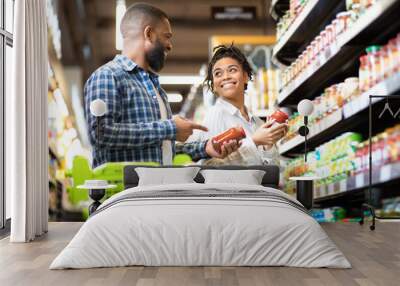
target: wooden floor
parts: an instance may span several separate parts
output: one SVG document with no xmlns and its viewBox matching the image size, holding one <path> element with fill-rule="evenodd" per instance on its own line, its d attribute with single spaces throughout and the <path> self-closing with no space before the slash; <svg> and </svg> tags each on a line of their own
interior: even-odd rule
<svg viewBox="0 0 400 286">
<path fill-rule="evenodd" d="M 130 285 L 143 286 L 164 285 L 168 286 L 191 285 L 224 285 L 228 286 L 241 285 L 251 286 L 272 285 L 373 285 L 400 285 L 400 224 L 391 222 L 378 223 L 376 232 L 369 231 L 368 226 L 360 226 L 356 223 L 338 224 L 323 224 L 324 229 L 352 263 L 353 268 L 348 270 L 332 269 L 311 269 L 280 267 L 132 267 L 77 270 L 48 270 L 49 264 L 79 229 L 82 223 L 50 223 L 48 234 L 30 244 L 10 244 L 8 237 L 0 241 L 0 286 L 35 285 L 73 286 L 78 285 Z"/>
</svg>

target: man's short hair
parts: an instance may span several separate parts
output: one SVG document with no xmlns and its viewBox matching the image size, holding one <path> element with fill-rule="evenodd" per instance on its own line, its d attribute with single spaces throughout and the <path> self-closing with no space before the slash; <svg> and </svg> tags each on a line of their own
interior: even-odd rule
<svg viewBox="0 0 400 286">
<path fill-rule="evenodd" d="M 137 3 L 128 7 L 121 21 L 121 25 L 120 27 L 123 37 L 126 37 L 130 32 L 138 29 L 142 29 L 148 25 L 156 26 L 161 20 L 165 19 L 169 20 L 167 14 L 160 9 L 154 6 L 144 3 Z"/>
</svg>

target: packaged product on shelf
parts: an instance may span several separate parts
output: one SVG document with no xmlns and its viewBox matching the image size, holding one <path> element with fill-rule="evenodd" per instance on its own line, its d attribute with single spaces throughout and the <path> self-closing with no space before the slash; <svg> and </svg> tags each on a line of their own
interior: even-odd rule
<svg viewBox="0 0 400 286">
<path fill-rule="evenodd" d="M 383 45 L 380 51 L 380 60 L 379 58 L 380 66 L 380 74 L 379 78 L 382 80 L 383 80 L 389 77 L 390 73 L 390 64 L 389 53 L 390 53 L 388 45 L 385 45 L 384 47 Z"/>
<path fill-rule="evenodd" d="M 353 5 L 357 4 L 359 5 L 361 1 L 359 0 L 346 0 L 346 10 L 351 10 L 353 7 Z"/>
<path fill-rule="evenodd" d="M 279 82 L 280 76 L 280 70 L 276 69 L 268 69 L 266 75 L 268 84 L 267 95 L 267 106 L 264 108 L 270 108 L 274 106 L 276 102 L 278 95 L 278 88 L 280 84 Z"/>
<path fill-rule="evenodd" d="M 371 88 L 375 85 L 382 80 L 381 75 L 381 61 L 380 54 L 381 46 L 375 45 L 367 47 L 366 50 L 367 56 L 369 71 L 368 73 L 369 77 L 369 86 L 367 87 Z"/>
<path fill-rule="evenodd" d="M 367 54 L 360 56 L 359 78 L 355 77 L 347 78 L 344 82 L 335 84 L 325 88 L 324 92 L 313 100 L 314 108 L 314 112 L 309 118 L 309 124 L 311 129 L 315 124 L 319 128 L 325 129 L 322 124 L 325 117 L 342 107 L 346 104 L 357 99 L 361 94 L 366 92 L 376 84 L 389 77 L 400 70 L 400 33 L 397 36 L 389 41 L 387 45 L 381 47 L 376 45 L 371 46 L 366 49 Z M 286 70 L 282 73 L 284 76 L 282 82 L 284 86 L 296 77 L 307 65 L 304 64 L 308 58 L 312 59 L 314 51 L 305 53 L 301 60 L 294 63 Z M 290 140 L 298 134 L 298 129 L 301 125 L 301 121 L 296 112 L 288 119 L 289 129 L 287 134 L 280 144 L 283 144 Z M 317 45 L 317 41 L 314 40 L 311 46 Z M 348 105 L 351 109 L 357 106 Z"/>
<path fill-rule="evenodd" d="M 339 35 L 349 29 L 352 19 L 352 13 L 348 11 L 344 12 L 342 12 L 338 13 L 336 17 L 338 20 L 338 26 L 336 31 L 336 35 Z"/>
<path fill-rule="evenodd" d="M 359 87 L 359 83 L 358 78 L 352 77 L 347 79 L 342 83 L 335 84 L 326 88 L 322 94 L 313 100 L 314 112 L 309 117 L 309 127 L 317 126 L 317 129 L 321 128 L 323 129 L 322 123 L 326 117 L 344 106 L 344 104 L 356 99 L 361 93 Z M 293 138 L 298 134 L 298 130 L 302 123 L 302 117 L 297 114 L 299 113 L 294 113 L 288 120 L 289 129 L 287 134 L 281 142 L 283 144 Z"/>
<path fill-rule="evenodd" d="M 365 9 L 372 7 L 377 1 L 378 0 L 361 0 L 361 3 Z"/>
<path fill-rule="evenodd" d="M 340 31 L 340 24 L 338 19 L 336 17 L 332 22 L 331 24 L 333 28 L 333 43 L 336 43 L 338 35 L 340 34 L 339 29 Z"/>
<path fill-rule="evenodd" d="M 356 97 L 360 95 L 359 84 L 359 78 L 355 77 L 350 77 L 345 80 L 342 88 L 342 92 L 343 98 L 345 102 L 348 102 L 355 99 Z"/>
<path fill-rule="evenodd" d="M 341 37 L 344 33 L 348 31 L 364 12 L 368 8 L 373 6 L 375 2 L 370 0 L 366 1 L 354 1 L 347 1 L 346 6 L 347 10 L 337 14 L 335 19 L 320 32 L 310 43 L 293 63 L 283 71 L 280 89 L 282 91 L 289 85 L 315 62 L 320 62 L 325 60 L 325 52 L 336 48 L 337 39 Z M 388 77 L 392 73 L 400 69 L 399 59 L 400 41 L 400 35 L 397 35 L 388 45 L 382 48 L 375 45 L 367 48 L 367 55 L 360 58 L 361 65 L 360 70 L 360 90 L 364 92 L 383 79 Z"/>
<path fill-rule="evenodd" d="M 400 45 L 400 34 L 395 38 L 391 39 L 388 44 L 388 48 L 389 68 L 389 75 L 392 73 L 396 73 L 396 72 L 400 71 Z"/>
<path fill-rule="evenodd" d="M 359 58 L 360 62 L 359 77 L 359 87 L 361 92 L 365 92 L 372 87 L 382 81 L 388 78 L 400 70 L 400 33 L 394 39 L 389 40 L 387 44 L 382 46 L 377 45 L 373 45 L 366 48 L 366 53 Z"/>
<path fill-rule="evenodd" d="M 353 22 L 357 21 L 360 16 L 363 12 L 364 10 L 362 6 L 358 3 L 355 3 L 351 5 L 347 10 L 352 12 L 352 22 Z"/>
<path fill-rule="evenodd" d="M 370 69 L 368 63 L 368 56 L 366 55 L 364 55 L 360 57 L 359 79 L 359 88 L 361 92 L 364 92 L 368 90 L 370 85 L 370 81 L 369 83 L 370 77 L 369 73 Z"/>
<path fill-rule="evenodd" d="M 325 185 L 341 181 L 351 175 L 357 168 L 355 160 L 357 148 L 362 139 L 360 134 L 351 132 L 347 132 L 323 144 L 316 148 L 314 152 L 309 153 L 307 165 L 306 165 L 302 156 L 289 161 L 288 165 L 284 173 L 284 177 L 287 179 L 292 176 L 302 176 L 308 174 L 312 174 L 322 178 L 322 179 L 315 182 L 315 187 L 317 188 L 322 185 Z M 289 192 L 293 192 L 294 185 L 288 182 L 284 189 Z"/>
<path fill-rule="evenodd" d="M 380 133 L 375 136 L 371 138 L 372 144 L 372 163 L 374 167 L 380 167 L 387 164 L 396 162 L 400 160 L 400 124 L 390 128 L 387 128 L 384 132 Z M 356 174 L 367 171 L 369 167 L 369 140 L 359 143 L 356 148 L 355 159 L 355 163 L 356 167 L 354 173 Z"/>
<path fill-rule="evenodd" d="M 278 40 L 284 35 L 291 25 L 296 19 L 298 16 L 303 10 L 308 1 L 309 0 L 290 0 L 289 5 L 289 11 L 288 9 L 282 18 L 281 18 L 277 24 L 277 38 Z"/>
<path fill-rule="evenodd" d="M 271 68 L 267 69 L 261 68 L 256 71 L 253 82 L 249 82 L 246 99 L 246 104 L 251 112 L 257 112 L 257 114 L 261 114 L 271 108 L 275 105 L 278 94 L 278 90 L 280 73 L 279 70 Z"/>
<path fill-rule="evenodd" d="M 254 95 L 258 97 L 258 98 L 256 106 L 256 109 L 264 109 L 268 108 L 266 103 L 268 99 L 267 98 L 267 92 L 269 87 L 266 78 L 266 74 L 265 70 L 260 68 L 257 72 L 256 74 L 255 81 L 257 90 L 257 94 Z"/>
</svg>

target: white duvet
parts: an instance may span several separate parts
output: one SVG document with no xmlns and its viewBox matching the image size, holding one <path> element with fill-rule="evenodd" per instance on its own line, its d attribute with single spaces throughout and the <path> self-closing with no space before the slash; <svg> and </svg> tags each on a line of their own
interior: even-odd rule
<svg viewBox="0 0 400 286">
<path fill-rule="evenodd" d="M 126 266 L 130 265 L 163 266 L 279 266 L 349 268 L 350 264 L 344 256 L 314 219 L 293 204 L 300 204 L 279 190 L 260 186 L 224 184 L 183 184 L 132 188 L 124 191 L 110 198 L 101 205 L 97 213 L 86 222 L 72 240 L 50 265 L 50 269 L 106 267 Z M 196 192 L 221 191 L 262 191 L 274 196 L 270 199 L 247 197 L 201 197 L 179 196 L 163 198 L 143 198 L 118 201 L 122 198 L 139 192 L 154 191 L 164 192 L 171 190 L 176 190 Z M 291 204 L 283 202 L 290 199 Z M 282 201 L 273 198 L 282 197 Z"/>
</svg>

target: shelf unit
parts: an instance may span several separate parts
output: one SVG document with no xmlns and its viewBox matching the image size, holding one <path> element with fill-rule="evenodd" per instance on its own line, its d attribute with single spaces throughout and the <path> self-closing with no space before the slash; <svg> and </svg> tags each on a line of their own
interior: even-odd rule
<svg viewBox="0 0 400 286">
<path fill-rule="evenodd" d="M 347 195 L 352 192 L 359 191 L 366 189 L 369 185 L 369 174 L 367 170 L 354 176 L 348 178 L 341 181 L 322 186 L 316 189 L 315 191 L 317 195 L 315 198 L 315 203 L 322 203 L 325 201 Z M 379 185 L 395 181 L 400 179 L 400 162 L 396 162 L 377 167 L 374 168 L 372 178 L 372 186 L 379 186 Z"/>
<path fill-rule="evenodd" d="M 371 94 L 381 95 L 382 94 L 386 94 L 390 95 L 400 91 L 400 73 L 398 73 L 378 84 L 368 91 L 361 95 L 355 100 L 345 104 L 341 110 L 338 110 L 325 118 L 323 123 L 318 126 L 310 126 L 310 133 L 307 144 L 310 149 L 317 147 L 321 142 L 330 140 L 342 133 L 345 128 L 351 126 L 353 128 L 367 123 L 368 118 L 367 113 L 369 102 L 368 96 Z M 304 142 L 304 137 L 297 135 L 295 137 L 282 144 L 278 144 L 279 151 L 281 155 L 286 155 L 292 153 L 300 152 L 302 150 Z M 376 104 L 382 100 L 376 100 L 372 101 Z"/>
<path fill-rule="evenodd" d="M 343 82 L 346 78 L 358 75 L 360 55 L 365 54 L 365 48 L 370 45 L 377 44 L 385 44 L 400 31 L 400 0 L 380 0 L 363 14 L 354 24 L 337 39 L 336 45 L 324 51 L 312 64 L 287 86 L 280 91 L 277 102 L 280 107 L 294 107 L 303 99 L 313 99 L 321 94 L 323 90 L 333 84 Z M 392 95 L 400 92 L 400 73 L 397 73 L 378 84 L 354 100 L 345 104 L 342 109 L 336 111 L 325 117 L 318 126 L 310 126 L 310 131 L 308 143 L 309 151 L 347 131 L 355 131 L 367 135 L 369 95 Z M 321 30 L 333 20 L 337 12 L 345 10 L 345 1 L 319 1 L 309 0 L 303 10 L 278 42 L 273 51 L 273 60 L 282 66 L 291 64 Z M 316 204 L 324 205 L 335 204 L 339 201 L 345 205 L 349 205 L 351 200 L 357 196 L 357 200 L 364 201 L 364 190 L 368 188 L 369 178 L 369 172 L 367 171 L 334 183 L 321 186 L 315 189 L 317 196 L 314 200 Z M 386 187 L 393 183 L 397 184 L 400 180 L 400 162 L 396 162 L 373 168 L 372 186 Z M 291 139 L 278 145 L 280 154 L 293 157 L 302 154 L 304 146 L 304 137 L 296 136 Z M 398 119 L 387 119 L 379 124 L 372 134 L 374 135 L 397 123 Z M 385 104 L 383 100 L 373 100 L 374 108 L 379 108 Z"/>
<path fill-rule="evenodd" d="M 368 10 L 356 21 L 352 27 L 341 35 L 337 40 L 337 44 L 326 50 L 321 54 L 317 60 L 304 71 L 284 89 L 279 93 L 278 102 L 280 106 L 297 104 L 302 98 L 313 98 L 321 93 L 322 89 L 333 83 L 343 81 L 349 74 L 354 74 L 357 69 L 359 56 L 363 53 L 366 47 L 370 44 L 383 42 L 400 30 L 400 21 L 398 21 L 398 13 L 400 10 L 400 1 L 396 0 L 381 0 L 373 7 Z M 293 60 L 293 58 L 289 57 L 285 60 Z M 290 39 L 287 44 L 289 45 Z"/>
<path fill-rule="evenodd" d="M 300 13 L 287 30 L 278 41 L 273 50 L 273 59 L 284 64 L 289 64 L 296 59 L 310 42 L 318 35 L 319 30 L 309 29 L 310 26 L 326 26 L 335 16 L 338 12 L 345 9 L 345 2 L 338 0 L 323 1 L 319 0 L 309 0 Z"/>
</svg>

